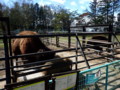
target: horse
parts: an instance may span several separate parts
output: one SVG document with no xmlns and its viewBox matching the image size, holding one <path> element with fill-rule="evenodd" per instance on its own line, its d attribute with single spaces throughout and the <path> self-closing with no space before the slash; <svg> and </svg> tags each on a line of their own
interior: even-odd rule
<svg viewBox="0 0 120 90">
<path fill-rule="evenodd" d="M 52 50 L 45 46 L 38 37 L 29 37 L 25 38 L 15 38 L 13 41 L 12 46 L 12 50 L 15 55 L 24 54 L 33 53 L 37 53 L 47 51 L 52 51 Z M 21 76 L 22 79 L 21 79 L 17 77 L 17 74 L 16 71 L 14 77 L 13 82 L 16 82 L 18 78 L 20 81 L 25 79 L 24 78 L 24 77 L 28 80 L 36 77 L 40 77 L 43 76 L 57 73 L 64 72 L 72 70 L 72 61 L 67 59 L 64 59 L 60 60 L 62 59 L 53 61 L 51 61 L 42 63 L 41 65 L 44 66 L 42 65 L 46 65 L 45 67 L 37 68 L 41 70 L 43 69 L 44 71 L 32 74 L 26 75 L 27 76 Z M 56 52 L 51 52 L 53 53 L 46 53 L 38 55 L 33 55 L 22 58 L 23 59 L 27 59 L 27 62 L 25 64 L 30 62 L 30 63 L 32 62 L 44 60 L 56 58 L 60 58 L 60 56 L 56 56 L 55 53 Z M 18 34 L 17 34 L 18 36 L 27 35 L 38 35 L 38 33 L 37 32 L 27 31 L 23 31 L 21 32 Z M 37 70 L 35 69 L 31 69 L 29 70 L 23 71 L 20 73 L 25 73 Z M 34 74 L 34 77 L 33 76 Z"/>
<path fill-rule="evenodd" d="M 73 63 L 72 60 L 71 60 L 67 58 L 63 59 L 55 60 L 47 62 L 46 61 L 43 65 L 42 63 L 42 66 L 45 66 L 37 69 L 33 69 L 22 71 L 19 73 L 24 73 L 33 72 L 39 69 L 43 71 L 39 72 L 38 72 L 26 75 L 19 77 L 18 78 L 16 74 L 14 80 L 15 78 L 15 82 L 18 81 L 19 82 L 20 81 L 24 81 L 33 79 L 41 77 L 48 75 L 56 75 L 54 74 L 65 72 L 73 70 L 72 69 L 73 64 L 71 63 Z M 54 59 L 59 58 L 61 58 L 61 56 L 56 55 Z"/>
<path fill-rule="evenodd" d="M 97 35 L 92 37 L 90 40 L 87 41 L 87 45 L 95 45 L 92 47 L 91 48 L 99 51 L 103 51 L 103 48 L 101 46 L 108 47 L 108 45 L 101 45 L 101 44 L 103 44 L 102 42 L 108 42 L 108 38 L 105 37 L 105 36 L 102 36 L 102 35 Z M 100 46 L 99 46 L 100 45 Z"/>
<path fill-rule="evenodd" d="M 72 70 L 72 61 L 70 59 L 66 58 L 65 59 L 61 59 L 53 61 L 46 62 L 44 65 L 48 65 L 47 66 L 40 69 L 47 69 L 41 73 L 45 74 L 43 75 L 50 75 L 63 72 L 70 71 Z M 60 56 L 55 56 L 58 58 L 60 58 Z"/>
<path fill-rule="evenodd" d="M 43 44 L 39 37 L 28 37 L 24 38 L 15 38 L 12 43 L 12 51 L 14 54 L 15 55 L 19 55 L 33 53 L 41 52 L 48 51 L 53 51 L 51 49 L 45 46 L 45 44 Z M 26 59 L 27 61 L 23 63 L 29 63 L 34 62 L 40 60 L 44 60 L 54 58 L 55 54 L 55 52 L 53 52 L 51 53 L 44 54 L 38 55 L 34 55 L 26 56 L 23 58 L 22 59 L 22 60 Z M 37 32 L 29 31 L 23 31 L 19 33 L 18 32 L 17 36 L 30 35 L 38 35 L 38 33 Z"/>
</svg>

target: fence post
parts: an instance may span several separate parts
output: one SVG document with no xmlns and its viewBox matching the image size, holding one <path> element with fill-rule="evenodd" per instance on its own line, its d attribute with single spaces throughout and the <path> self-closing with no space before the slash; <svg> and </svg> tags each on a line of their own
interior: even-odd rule
<svg viewBox="0 0 120 90">
<path fill-rule="evenodd" d="M 56 46 L 59 47 L 60 46 L 59 43 L 59 36 L 56 36 Z"/>
<path fill-rule="evenodd" d="M 70 32 L 71 34 L 70 27 L 69 25 L 68 30 L 68 35 L 69 33 L 68 38 L 68 48 L 72 47 L 71 46 L 71 37 Z"/>
<path fill-rule="evenodd" d="M 109 27 L 109 31 L 108 29 L 109 34 L 108 37 L 108 41 L 111 42 L 112 40 L 113 27 L 110 23 Z"/>
<path fill-rule="evenodd" d="M 9 56 L 8 47 L 8 42 L 7 37 L 8 36 L 4 35 L 4 40 L 3 38 L 4 45 L 5 57 L 5 61 L 6 73 L 6 83 L 9 84 L 11 83 L 11 79 L 10 68 Z"/>
<path fill-rule="evenodd" d="M 11 35 L 10 28 L 10 21 L 8 17 L 6 22 L 7 30 L 7 35 L 11 36 L 9 35 Z M 8 38 L 8 40 L 9 46 L 8 44 L 9 48 L 9 53 L 11 57 L 12 55 L 12 51 L 11 38 Z M 13 59 L 9 59 L 10 61 L 10 66 L 13 66 Z M 14 69 L 12 67 L 11 72 L 11 74 L 14 75 Z"/>
<path fill-rule="evenodd" d="M 75 68 L 77 71 L 78 67 L 78 40 L 76 40 L 76 55 L 75 57 L 76 61 Z"/>
<path fill-rule="evenodd" d="M 82 46 L 85 47 L 85 41 L 86 37 L 87 36 L 83 35 L 82 40 Z M 84 25 L 83 28 L 83 32 L 86 32 L 86 29 Z"/>
<path fill-rule="evenodd" d="M 7 17 L 0 17 L 1 25 L 1 27 L 3 31 L 3 41 L 4 45 L 5 59 L 5 67 L 6 71 L 5 69 L 6 73 L 6 84 L 10 84 L 11 82 L 11 76 L 10 67 L 9 54 L 9 50 L 8 50 L 10 46 L 10 43 L 8 46 L 8 39 L 7 35 L 10 34 L 10 29 L 9 22 L 9 18 Z M 5 26 L 5 24 L 6 24 L 6 25 Z M 10 40 L 10 39 L 9 38 L 9 40 Z M 11 53 L 11 52 L 10 51 L 10 53 Z"/>
<path fill-rule="evenodd" d="M 106 75 L 105 86 L 105 90 L 107 90 L 108 82 L 108 64 L 106 67 Z"/>
</svg>

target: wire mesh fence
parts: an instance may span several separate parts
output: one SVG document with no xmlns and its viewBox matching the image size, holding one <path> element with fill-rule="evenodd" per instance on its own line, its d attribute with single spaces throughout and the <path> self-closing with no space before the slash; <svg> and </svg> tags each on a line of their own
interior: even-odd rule
<svg viewBox="0 0 120 90">
<path fill-rule="evenodd" d="M 80 72 L 78 78 L 78 83 L 77 90 L 111 90 L 120 89 L 120 82 L 119 84 L 120 76 L 119 78 L 120 74 L 120 60 L 116 61 L 114 61 L 114 62 L 103 65 L 90 69 L 83 71 Z"/>
</svg>

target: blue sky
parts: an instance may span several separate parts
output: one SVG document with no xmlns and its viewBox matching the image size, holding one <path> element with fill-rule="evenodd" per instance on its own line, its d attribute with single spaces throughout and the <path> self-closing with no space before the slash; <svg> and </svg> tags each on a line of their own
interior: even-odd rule
<svg viewBox="0 0 120 90">
<path fill-rule="evenodd" d="M 38 1 L 38 3 L 43 5 L 46 4 L 53 4 L 57 5 L 58 4 L 62 5 L 66 8 L 72 10 L 78 10 L 80 13 L 85 12 L 83 11 L 89 8 L 89 3 L 93 0 L 35 0 L 33 1 Z"/>
<path fill-rule="evenodd" d="M 79 13 L 83 13 L 85 10 L 89 8 L 89 3 L 94 0 L 25 0 L 28 1 L 32 2 L 36 3 L 36 2 L 40 4 L 41 5 L 47 5 L 45 4 L 50 5 L 50 4 L 57 5 L 61 5 L 68 9 L 73 10 L 78 10 Z M 18 1 L 16 0 L 0 0 L 0 2 L 4 3 L 10 6 L 11 6 L 13 2 Z M 23 0 L 19 0 L 21 1 Z"/>
</svg>

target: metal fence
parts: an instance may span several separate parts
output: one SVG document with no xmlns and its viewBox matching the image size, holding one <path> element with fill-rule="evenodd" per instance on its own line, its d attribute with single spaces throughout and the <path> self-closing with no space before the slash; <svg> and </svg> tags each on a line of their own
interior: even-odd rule
<svg viewBox="0 0 120 90">
<path fill-rule="evenodd" d="M 7 85 L 8 85 L 8 86 L 13 84 L 13 86 L 25 85 L 26 82 L 16 83 L 12 82 L 12 81 L 14 77 L 14 76 L 19 77 L 28 75 L 39 72 L 44 71 L 37 68 L 44 67 L 46 67 L 42 65 L 39 64 L 41 63 L 51 61 L 59 60 L 69 58 L 69 59 L 71 58 L 75 58 L 75 61 L 71 64 L 75 65 L 75 68 L 72 70 L 76 72 L 77 69 L 77 72 L 80 68 L 81 70 L 81 68 L 78 67 L 78 64 L 87 62 L 86 63 L 85 67 L 82 67 L 82 69 L 88 67 L 89 68 L 92 66 L 89 66 L 89 61 L 91 61 L 95 60 L 95 58 L 89 59 L 86 58 L 86 54 L 87 55 L 92 53 L 84 53 L 84 50 L 82 50 L 89 47 L 83 47 L 80 41 L 79 40 L 78 35 L 79 35 L 83 36 L 87 34 L 87 35 L 100 34 L 105 34 L 107 35 L 112 33 L 79 33 L 76 35 L 75 33 L 69 34 L 55 34 L 43 35 L 27 36 L 14 36 L 10 35 L 9 24 L 8 19 L 4 19 L 6 22 L 7 20 L 7 25 L 8 31 L 4 31 L 5 33 L 1 36 L 0 37 L 1 40 L 3 40 L 4 48 L 4 55 L 6 55 L 2 58 L 0 58 L 0 61 L 3 61 L 5 65 L 3 68 L 0 68 L 0 71 L 4 71 L 5 72 L 5 76 L 0 78 L 0 82 L 4 82 L 4 86 Z M 17 38 L 21 38 L 38 37 L 45 37 L 43 38 L 51 37 L 49 38 L 54 37 L 52 38 L 57 37 L 66 37 L 68 38 L 68 42 L 69 42 L 69 38 L 70 36 L 74 36 L 77 42 L 75 43 L 78 44 L 79 44 L 79 46 L 77 45 L 76 47 L 64 49 L 62 50 L 56 50 L 49 52 L 45 51 L 47 52 L 31 53 L 29 53 L 29 54 L 13 56 L 11 50 L 11 39 Z M 15 66 L 13 65 L 14 61 L 13 59 L 19 58 L 32 55 L 36 55 L 48 53 L 54 52 L 56 53 L 65 52 L 67 51 L 74 51 L 74 55 L 69 56 L 60 58 L 50 59 L 52 60 L 38 61 L 33 63 L 29 63 L 29 64 Z M 81 73 L 80 71 L 80 77 L 81 75 L 83 76 L 82 79 L 83 79 L 82 82 L 80 82 L 75 85 L 77 85 L 76 87 L 79 89 L 84 88 L 84 85 L 87 89 L 86 83 L 89 84 L 88 80 L 86 81 L 86 77 L 88 77 L 87 79 L 89 79 L 89 75 L 90 74 Z M 36 65 L 35 67 L 23 68 L 25 69 L 18 70 L 14 73 L 14 69 L 18 68 L 22 68 L 26 66 L 30 66 L 32 65 Z M 25 72 L 23 73 L 15 74 L 16 72 L 20 72 L 30 70 L 32 69 L 38 69 L 35 71 Z M 106 57 L 109 57 L 110 55 L 107 56 L 97 57 L 98 59 Z M 104 71 L 100 70 L 96 70 L 95 72 L 101 73 L 100 72 L 104 73 L 102 72 Z M 81 56 L 84 57 L 83 59 L 79 61 L 79 58 L 77 58 Z M 56 40 L 56 44 L 58 41 L 59 40 Z M 110 54 L 113 56 L 114 56 L 114 54 Z M 52 78 L 52 80 L 54 76 L 51 76 Z M 49 78 L 47 78 L 47 80 L 48 82 Z M 82 86 L 77 87 L 79 85 L 81 85 Z M 3 86 L 2 90 L 5 88 Z M 76 80 L 76 81 L 80 81 L 81 80 Z M 105 73 L 108 74 L 106 71 Z M 31 83 L 33 82 L 31 81 L 30 81 Z M 113 42 L 112 45 L 114 44 Z M 92 65 L 95 66 L 97 65 Z M 54 84 L 55 82 L 52 83 Z M 55 85 L 52 85 L 52 87 L 53 86 Z M 62 74 L 64 74 L 63 72 Z M 60 73 L 59 75 L 61 75 Z M 79 75 L 78 73 L 77 75 Z M 79 78 L 81 79 L 81 77 Z M 85 81 L 84 79 L 85 77 Z M 37 81 L 36 79 L 35 81 Z M 50 86 L 51 87 L 51 83 Z M 69 44 L 68 45 L 69 47 Z M 47 64 L 46 66 L 47 67 Z M 93 75 L 94 77 L 94 74 Z M 81 84 L 82 83 L 84 84 Z"/>
<path fill-rule="evenodd" d="M 79 78 L 77 90 L 87 90 L 85 89 L 94 90 L 113 90 L 117 89 L 119 90 L 120 88 L 120 82 L 119 84 L 120 76 L 120 60 L 118 60 L 116 61 L 102 65 L 101 66 L 97 66 L 97 67 L 82 71 L 79 73 Z"/>
<path fill-rule="evenodd" d="M 14 90 L 29 90 L 27 89 L 31 90 L 36 88 L 36 90 L 61 90 L 65 89 L 70 90 L 114 90 L 118 89 L 119 90 L 120 88 L 120 82 L 119 84 L 120 76 L 119 78 L 120 72 L 120 60 L 118 60 L 116 61 L 102 65 L 86 70 L 82 71 L 78 71 L 70 72 L 66 74 L 53 76 L 52 79 L 48 78 L 47 76 L 42 78 L 43 79 L 39 79 L 25 82 L 13 84 L 6 85 L 8 86 L 5 87 L 10 89 L 7 90 L 11 90 L 10 88 L 14 88 Z M 40 85 L 42 89 L 38 88 L 35 87 L 40 87 Z M 39 84 L 39 86 L 36 85 Z M 70 85 L 72 86 L 69 87 L 69 86 Z M 68 84 L 69 82 L 69 84 L 68 86 Z M 44 86 L 46 87 L 43 87 Z"/>
<path fill-rule="evenodd" d="M 85 89 L 87 88 L 91 88 L 91 90 L 93 90 L 95 88 L 102 88 L 101 90 L 104 88 L 107 88 L 104 90 L 107 90 L 108 83 L 108 79 L 109 75 L 107 74 L 111 74 L 110 71 L 111 73 L 110 69 L 111 71 L 110 67 L 111 68 L 110 66 L 117 63 L 118 64 L 118 61 L 114 61 L 116 62 L 112 62 L 112 63 L 97 67 L 94 69 L 88 69 L 87 71 L 81 71 L 79 74 L 80 78 L 79 76 L 79 81 L 78 79 L 76 80 L 80 82 L 76 85 L 80 85 L 76 88 L 78 88 L 78 90 L 81 90 L 85 88 Z M 2 78 L 3 81 L 3 79 L 6 80 L 6 84 L 9 84 L 13 82 L 11 82 L 12 76 L 11 78 L 10 70 L 14 69 L 15 68 L 26 66 L 27 64 L 26 65 L 14 66 L 9 65 L 10 63 L 9 64 L 10 59 L 17 58 L 17 57 L 21 57 L 31 55 L 33 54 L 20 55 L 16 56 L 9 56 L 8 52 L 7 49 L 8 51 L 8 46 L 6 46 L 8 42 L 7 43 L 7 38 L 15 38 L 28 37 L 32 37 L 30 36 L 7 36 L 5 37 L 4 35 L 3 40 L 4 38 L 5 48 L 5 59 L 4 57 L 6 64 L 6 78 Z M 58 50 L 54 51 L 54 52 L 58 53 L 56 52 L 72 51 L 72 50 L 74 51 L 77 49 L 75 48 L 69 48 L 71 49 Z M 36 71 L 35 72 L 33 71 L 21 74 L 18 75 L 18 77 L 31 74 L 37 72 L 42 71 L 40 70 Z M 74 62 L 72 63 L 76 65 L 76 63 L 78 64 L 84 62 L 85 62 L 85 57 L 84 59 L 80 61 Z M 90 78 L 94 78 L 93 79 L 97 76 L 95 75 L 98 74 L 98 78 L 97 78 L 93 81 L 89 80 Z M 41 61 L 29 64 L 27 65 L 32 65 L 42 63 L 40 62 Z M 73 58 L 73 57 L 75 58 L 76 56 L 75 54 L 75 56 L 63 57 L 64 58 Z M 94 60 L 94 58 L 90 60 L 88 58 L 86 61 L 88 64 L 88 61 Z M 23 71 L 32 69 L 30 68 L 25 68 L 27 69 L 23 69 Z M 85 56 L 82 54 L 86 54 L 84 53 L 81 54 L 77 56 Z M 79 51 L 82 48 L 77 47 Z M 51 61 L 52 60 L 47 60 L 43 62 Z M 95 83 L 94 85 L 94 83 L 96 80 L 98 84 Z M 120 65 L 116 65 L 113 67 L 116 67 Z M 57 60 L 62 58 L 57 58 L 59 59 L 54 59 Z M 42 66 L 37 66 L 39 67 L 34 67 L 37 68 Z M 97 80 L 100 80 L 100 85 L 99 82 Z M 42 53 L 46 53 L 48 52 L 44 52 Z M 74 70 L 80 69 L 78 68 Z M 119 73 L 116 74 L 119 75 Z M 33 53 L 36 54 L 38 53 Z M 89 66 L 87 67 L 89 68 Z M 22 71 L 21 69 L 20 71 Z M 54 77 L 53 75 L 52 77 Z M 20 85 L 19 83 L 18 85 Z M 23 83 L 22 85 L 24 85 Z M 39 38 L 39 35 L 38 36 Z M 19 70 L 18 71 L 19 73 Z"/>
</svg>

